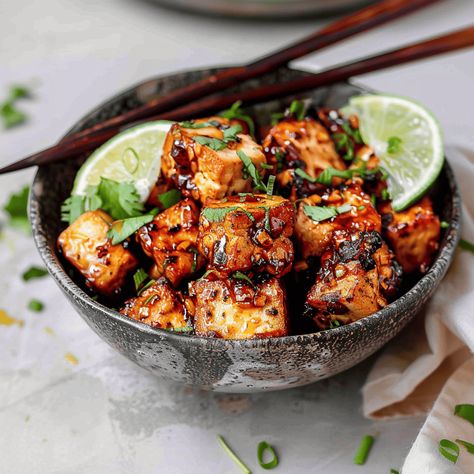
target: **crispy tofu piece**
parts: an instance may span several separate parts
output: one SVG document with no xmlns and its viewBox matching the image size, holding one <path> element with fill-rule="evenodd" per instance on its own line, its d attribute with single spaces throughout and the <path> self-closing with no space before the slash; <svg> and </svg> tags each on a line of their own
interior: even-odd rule
<svg viewBox="0 0 474 474">
<path fill-rule="evenodd" d="M 138 262 L 134 255 L 121 244 L 113 245 L 107 237 L 107 233 L 113 220 L 108 214 L 101 210 L 85 212 L 59 235 L 57 243 L 59 248 L 64 256 L 86 279 L 87 285 L 99 293 L 107 296 L 111 296 L 119 291 L 124 284 L 128 273 L 137 268 Z"/>
<path fill-rule="evenodd" d="M 211 126 L 200 128 L 186 128 L 179 124 L 174 124 L 167 135 L 164 146 L 162 161 L 162 170 L 166 178 L 171 179 L 184 195 L 199 200 L 204 204 L 209 199 L 220 199 L 232 194 L 252 191 L 252 180 L 245 171 L 243 164 L 236 151 L 242 151 L 247 155 L 260 172 L 266 160 L 261 147 L 249 135 L 242 133 L 237 134 L 237 141 L 229 141 L 223 149 L 216 150 L 205 144 L 201 144 L 196 141 L 196 137 L 223 140 L 225 131 L 232 125 L 228 120 L 218 117 L 212 117 L 204 120 L 196 120 L 195 123 L 212 122 Z"/>
<path fill-rule="evenodd" d="M 425 195 L 418 203 L 403 211 L 399 212 L 394 212 L 389 202 L 380 207 L 384 229 L 384 236 L 392 247 L 397 259 L 406 273 L 411 273 L 417 271 L 424 273 L 428 270 L 439 247 L 440 231 L 440 222 L 438 216 L 434 213 L 431 199 Z"/>
<path fill-rule="evenodd" d="M 292 203 L 279 196 L 255 195 L 251 194 L 243 196 L 233 196 L 224 201 L 217 201 L 211 202 L 201 211 L 198 242 L 199 249 L 208 261 L 208 267 L 218 271 L 222 276 L 231 274 L 236 271 L 244 271 L 267 272 L 272 275 L 280 277 L 290 271 L 294 256 L 293 244 L 290 238 L 293 232 L 294 224 L 294 207 Z"/>
<path fill-rule="evenodd" d="M 279 279 L 271 278 L 259 281 L 254 281 L 253 285 L 244 280 L 237 280 L 233 278 L 215 279 L 211 273 L 209 276 L 190 283 L 190 294 L 195 303 L 195 327 L 197 335 L 230 339 L 240 339 L 263 338 L 284 336 L 288 334 L 288 320 L 285 291 Z"/>
<path fill-rule="evenodd" d="M 314 195 L 304 199 L 298 205 L 295 224 L 295 234 L 303 259 L 321 256 L 331 243 L 342 232 L 343 240 L 346 231 L 352 233 L 363 231 L 372 231 L 381 232 L 381 217 L 373 206 L 369 195 L 363 192 L 359 184 L 349 181 L 348 184 L 327 192 L 321 196 Z M 339 214 L 332 218 L 317 222 L 308 217 L 306 206 L 340 207 L 347 204 L 351 205 L 351 211 Z"/>
<path fill-rule="evenodd" d="M 182 280 L 191 276 L 203 266 L 205 260 L 198 250 L 197 243 L 199 215 L 199 209 L 193 200 L 188 198 L 181 201 L 156 216 L 153 221 L 140 228 L 135 236 L 146 254 L 154 260 L 155 264 L 150 273 L 153 278 L 164 276 L 170 281 L 173 286 L 179 286 Z"/>
<path fill-rule="evenodd" d="M 131 318 L 149 325 L 156 328 L 169 329 L 183 328 L 191 326 L 192 315 L 189 311 L 190 307 L 179 291 L 173 289 L 165 278 L 159 278 L 153 285 L 146 289 L 137 297 L 128 300 L 120 311 L 123 314 Z"/>
<path fill-rule="evenodd" d="M 316 191 L 317 186 L 296 175 L 293 170 L 297 168 L 303 169 L 306 173 L 315 178 L 325 169 L 330 167 L 342 170 L 346 168 L 344 161 L 338 155 L 328 132 L 322 125 L 312 118 L 306 118 L 302 121 L 288 118 L 272 127 L 264 140 L 262 145 L 267 158 L 268 163 L 272 164 L 277 175 L 277 182 L 282 192 L 292 200 L 309 195 Z"/>
<path fill-rule="evenodd" d="M 389 299 L 395 296 L 401 281 L 401 270 L 392 253 L 377 232 L 362 232 L 352 238 L 347 234 L 348 240 L 341 241 L 325 252 L 321 258 L 321 266 L 316 277 L 316 281 L 307 296 L 305 315 L 312 317 L 317 327 L 321 329 L 326 329 L 336 324 L 345 324 L 358 320 L 371 314 L 386 306 Z"/>
</svg>

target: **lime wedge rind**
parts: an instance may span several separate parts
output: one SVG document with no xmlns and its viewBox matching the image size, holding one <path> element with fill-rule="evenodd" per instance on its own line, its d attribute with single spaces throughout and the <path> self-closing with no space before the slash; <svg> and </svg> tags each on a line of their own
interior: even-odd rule
<svg viewBox="0 0 474 474">
<path fill-rule="evenodd" d="M 439 175 L 443 166 L 444 160 L 443 140 L 440 126 L 434 115 L 418 102 L 399 96 L 377 94 L 357 96 L 352 98 L 347 109 L 358 115 L 360 122 L 360 131 L 365 143 L 369 144 L 380 158 L 383 166 L 389 173 L 388 183 L 394 209 L 398 211 L 405 209 L 420 199 L 430 187 Z M 388 140 L 392 137 L 398 137 L 403 140 L 399 152 L 393 155 L 388 152 Z"/>
<path fill-rule="evenodd" d="M 81 167 L 75 178 L 72 194 L 79 195 L 84 195 L 89 185 L 97 185 L 102 177 L 111 179 L 120 182 L 133 182 L 142 201 L 146 200 L 152 188 L 159 176 L 161 168 L 161 156 L 166 135 L 173 123 L 169 121 L 154 121 L 138 125 L 125 130 L 102 145 L 91 154 Z"/>
</svg>

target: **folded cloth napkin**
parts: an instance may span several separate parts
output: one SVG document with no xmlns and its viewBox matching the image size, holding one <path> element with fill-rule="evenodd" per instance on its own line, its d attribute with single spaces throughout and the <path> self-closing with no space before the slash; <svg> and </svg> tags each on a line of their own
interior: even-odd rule
<svg viewBox="0 0 474 474">
<path fill-rule="evenodd" d="M 465 426 L 467 422 L 453 415 L 454 405 L 458 403 L 474 403 L 474 293 L 474 254 L 459 248 L 453 263 L 440 287 L 421 315 L 397 338 L 389 344 L 373 367 L 363 388 L 363 411 L 366 417 L 383 418 L 414 415 L 428 412 L 436 402 L 410 452 L 403 469 L 404 474 L 461 472 L 474 473 L 474 455 L 462 453 L 462 468 L 459 462 L 452 471 L 448 461 L 438 453 L 438 441 L 444 438 L 461 438 L 474 443 L 474 425 Z M 457 148 L 450 148 L 447 152 L 460 186 L 463 199 L 463 239 L 474 243 L 474 155 Z"/>
</svg>

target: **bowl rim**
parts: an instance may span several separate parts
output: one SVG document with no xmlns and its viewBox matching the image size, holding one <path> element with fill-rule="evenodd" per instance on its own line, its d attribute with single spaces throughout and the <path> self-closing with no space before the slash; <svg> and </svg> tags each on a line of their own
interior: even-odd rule
<svg viewBox="0 0 474 474">
<path fill-rule="evenodd" d="M 380 310 L 368 316 L 349 324 L 332 329 L 309 333 L 267 338 L 243 339 L 226 339 L 184 334 L 153 327 L 128 317 L 94 300 L 81 288 L 73 280 L 62 267 L 55 252 L 51 250 L 47 240 L 39 229 L 41 225 L 38 209 L 38 201 L 34 192 L 30 192 L 28 209 L 34 240 L 39 253 L 48 271 L 61 289 L 75 300 L 79 300 L 80 304 L 116 321 L 129 326 L 143 333 L 156 337 L 157 341 L 163 339 L 179 340 L 191 344 L 218 346 L 225 349 L 244 348 L 260 349 L 272 345 L 286 345 L 296 341 L 300 343 L 325 342 L 331 338 L 350 333 L 361 329 L 370 330 L 383 319 L 388 322 L 402 310 L 410 308 L 412 299 L 429 286 L 434 278 L 442 279 L 450 266 L 460 237 L 462 210 L 460 190 L 451 167 L 446 157 L 441 173 L 445 173 L 452 192 L 451 204 L 452 208 L 449 225 L 444 234 L 437 257 L 426 273 L 404 294 Z M 93 115 L 109 104 L 114 102 L 121 97 L 152 81 L 157 81 L 180 74 L 219 69 L 227 66 L 206 68 L 186 69 L 152 77 L 135 84 L 108 98 L 82 116 L 66 133 L 63 139 L 79 128 Z M 32 189 L 42 185 L 42 168 L 38 167 L 33 180 Z M 359 89 L 369 89 L 353 81 L 345 82 Z"/>
</svg>

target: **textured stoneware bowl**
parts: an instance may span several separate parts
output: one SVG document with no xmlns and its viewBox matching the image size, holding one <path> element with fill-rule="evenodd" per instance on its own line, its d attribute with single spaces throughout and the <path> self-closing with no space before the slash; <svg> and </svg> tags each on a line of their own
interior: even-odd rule
<svg viewBox="0 0 474 474">
<path fill-rule="evenodd" d="M 209 389 L 228 392 L 248 392 L 283 389 L 308 384 L 336 374 L 357 364 L 379 349 L 402 330 L 432 295 L 440 283 L 450 264 L 459 238 L 461 205 L 458 190 L 450 166 L 445 165 L 435 189 L 436 205 L 443 219 L 450 223 L 449 229 L 444 230 L 439 254 L 429 271 L 397 300 L 372 316 L 352 324 L 325 332 L 268 339 L 239 341 L 205 338 L 176 334 L 153 328 L 128 318 L 94 301 L 72 280 L 59 259 L 55 247 L 55 240 L 63 225 L 60 221 L 60 204 L 70 193 L 75 173 L 83 159 L 42 167 L 36 174 L 30 199 L 30 216 L 36 245 L 49 271 L 74 308 L 98 335 L 118 351 L 142 367 L 159 376 Z M 114 97 L 91 112 L 71 130 L 76 131 L 135 107 L 152 97 L 196 80 L 210 71 L 192 71 L 149 80 Z M 318 104 L 335 107 L 343 106 L 349 97 L 366 91 L 352 84 L 344 83 L 306 94 Z M 282 102 L 274 101 L 254 108 L 253 113 L 263 121 L 290 101 L 291 97 Z M 253 82 L 251 86 L 282 81 L 303 74 L 282 68 L 276 73 Z"/>
</svg>

